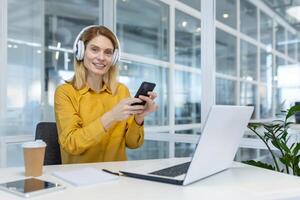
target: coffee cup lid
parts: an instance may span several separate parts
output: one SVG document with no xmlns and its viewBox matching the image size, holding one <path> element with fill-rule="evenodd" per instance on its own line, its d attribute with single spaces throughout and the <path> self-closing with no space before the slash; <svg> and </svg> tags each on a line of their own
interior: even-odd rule
<svg viewBox="0 0 300 200">
<path fill-rule="evenodd" d="M 25 148 L 34 148 L 45 147 L 47 146 L 45 142 L 42 140 L 39 139 L 37 140 L 23 143 L 22 147 Z"/>
</svg>

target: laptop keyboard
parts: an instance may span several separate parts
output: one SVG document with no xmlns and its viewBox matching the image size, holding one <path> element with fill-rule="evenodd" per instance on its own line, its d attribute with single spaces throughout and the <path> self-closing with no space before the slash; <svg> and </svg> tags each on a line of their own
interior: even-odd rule
<svg viewBox="0 0 300 200">
<path fill-rule="evenodd" d="M 149 173 L 150 174 L 163 176 L 170 177 L 175 177 L 186 173 L 189 167 L 190 163 L 191 162 L 186 162 L 188 163 L 184 163 L 170 167 L 160 170 Z"/>
</svg>

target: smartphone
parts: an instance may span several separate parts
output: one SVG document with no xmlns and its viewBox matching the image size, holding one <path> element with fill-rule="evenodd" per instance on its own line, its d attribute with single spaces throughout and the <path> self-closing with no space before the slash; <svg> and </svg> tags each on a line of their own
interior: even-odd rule
<svg viewBox="0 0 300 200">
<path fill-rule="evenodd" d="M 153 91 L 156 85 L 155 83 L 147 82 L 142 82 L 142 83 L 139 88 L 137 92 L 134 97 L 137 98 L 140 96 L 138 95 L 149 96 L 147 93 L 150 91 Z M 140 103 L 134 103 L 130 105 L 145 105 L 146 103 L 146 101 L 144 101 Z"/>
</svg>

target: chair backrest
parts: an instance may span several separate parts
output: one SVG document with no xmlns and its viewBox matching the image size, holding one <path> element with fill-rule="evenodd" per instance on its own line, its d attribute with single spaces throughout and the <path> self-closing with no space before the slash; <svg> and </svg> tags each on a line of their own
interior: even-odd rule
<svg viewBox="0 0 300 200">
<path fill-rule="evenodd" d="M 45 153 L 44 165 L 52 165 L 61 164 L 61 156 L 60 147 L 58 141 L 57 127 L 55 122 L 41 122 L 37 124 L 36 128 L 35 139 L 42 139 L 47 145 Z"/>
</svg>

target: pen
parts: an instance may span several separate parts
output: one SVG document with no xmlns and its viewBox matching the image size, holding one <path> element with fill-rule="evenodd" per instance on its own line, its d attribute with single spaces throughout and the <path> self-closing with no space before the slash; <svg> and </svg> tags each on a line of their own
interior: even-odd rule
<svg viewBox="0 0 300 200">
<path fill-rule="evenodd" d="M 102 169 L 102 171 L 115 175 L 119 176 L 120 174 L 117 172 L 113 172 L 109 170 L 105 169 Z"/>
</svg>

